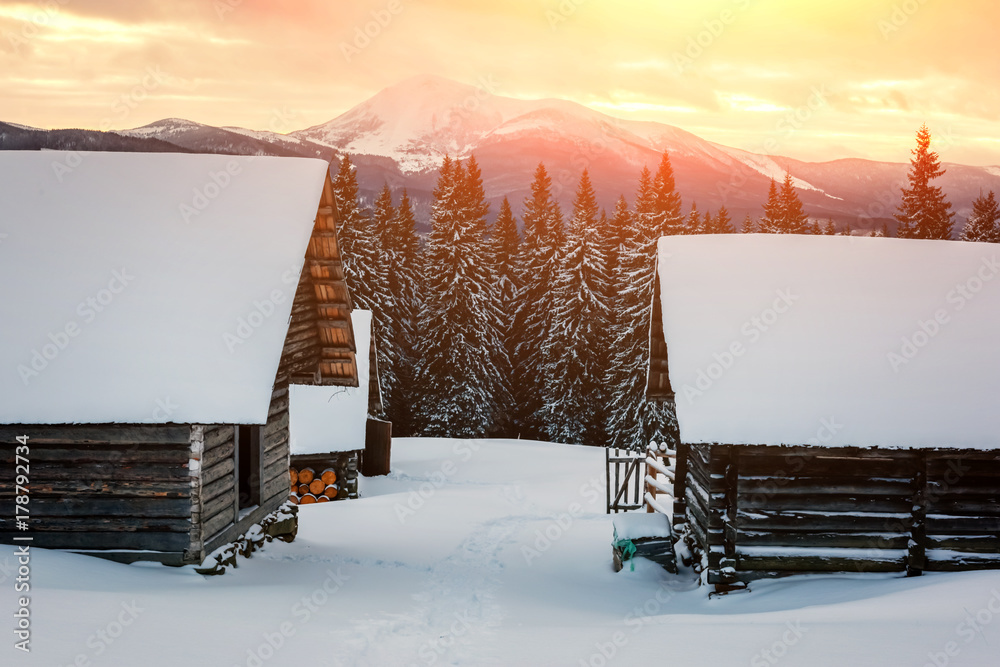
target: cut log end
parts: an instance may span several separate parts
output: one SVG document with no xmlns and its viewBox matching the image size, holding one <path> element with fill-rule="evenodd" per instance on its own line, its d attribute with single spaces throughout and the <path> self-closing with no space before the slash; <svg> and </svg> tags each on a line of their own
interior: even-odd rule
<svg viewBox="0 0 1000 667">
<path fill-rule="evenodd" d="M 331 469 L 327 469 L 322 472 L 320 479 L 328 486 L 335 483 L 337 480 L 337 476 L 335 471 Z"/>
<path fill-rule="evenodd" d="M 299 504 L 304 505 L 317 503 L 317 498 L 311 494 L 305 494 L 300 500 Z"/>
<path fill-rule="evenodd" d="M 315 472 L 310 468 L 304 468 L 298 472 L 298 480 L 300 484 L 310 484 L 315 478 Z"/>
</svg>

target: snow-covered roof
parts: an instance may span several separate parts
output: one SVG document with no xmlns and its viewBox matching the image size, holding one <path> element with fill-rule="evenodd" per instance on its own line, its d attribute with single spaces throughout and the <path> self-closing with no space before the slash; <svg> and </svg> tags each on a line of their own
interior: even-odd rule
<svg viewBox="0 0 1000 667">
<path fill-rule="evenodd" d="M 0 423 L 264 423 L 297 283 L 329 166 L 315 159 L 202 155 L 25 151 L 0 154 Z"/>
<path fill-rule="evenodd" d="M 320 454 L 364 449 L 369 400 L 370 354 L 372 315 L 370 311 L 354 310 L 351 314 L 357 350 L 358 387 L 291 385 L 289 413 L 290 441 L 291 454 Z"/>
<path fill-rule="evenodd" d="M 681 441 L 691 443 L 847 446 L 1000 448 L 1000 245 L 957 242 L 797 235 L 722 235 L 661 238 L 658 247 L 658 273 L 670 382 L 675 394 Z"/>
</svg>

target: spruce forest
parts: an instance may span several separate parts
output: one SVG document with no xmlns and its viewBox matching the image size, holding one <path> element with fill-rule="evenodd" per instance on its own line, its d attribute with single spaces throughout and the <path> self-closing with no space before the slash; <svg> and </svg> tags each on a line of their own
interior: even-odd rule
<svg viewBox="0 0 1000 667">
<path fill-rule="evenodd" d="M 643 167 L 631 206 L 623 194 L 610 213 L 599 208 L 588 171 L 581 172 L 571 211 L 563 212 L 553 196 L 552 182 L 543 163 L 537 166 L 529 195 L 520 205 L 520 226 L 513 206 L 506 198 L 492 216 L 476 159 L 443 161 L 433 195 L 430 234 L 421 239 L 406 190 L 396 200 L 386 185 L 369 209 L 360 203 L 355 169 L 347 155 L 341 161 L 334 180 L 345 269 L 356 307 L 372 311 L 384 412 L 396 435 L 523 438 L 638 449 L 651 440 L 672 441 L 677 422 L 670 408 L 644 400 L 655 249 L 658 237 L 679 234 L 722 234 L 738 232 L 725 207 L 702 213 L 693 201 L 685 213 L 668 154 L 663 154 L 655 173 Z M 908 179 L 896 217 L 900 238 L 949 239 L 954 231 L 951 206 L 931 181 L 944 173 L 925 126 L 919 129 Z M 791 176 L 786 173 L 781 184 L 773 180 L 759 219 L 747 217 L 737 230 L 744 233 L 853 234 L 849 225 L 838 230 L 833 221 L 811 220 L 804 210 Z M 992 191 L 974 201 L 972 214 L 959 235 L 960 240 L 1000 242 L 1000 210 Z M 885 226 L 874 236 L 890 236 Z"/>
</svg>

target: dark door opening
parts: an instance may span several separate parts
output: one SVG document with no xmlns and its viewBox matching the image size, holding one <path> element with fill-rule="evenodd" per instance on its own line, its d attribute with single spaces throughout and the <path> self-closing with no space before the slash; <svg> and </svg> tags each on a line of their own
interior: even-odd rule
<svg viewBox="0 0 1000 667">
<path fill-rule="evenodd" d="M 257 425 L 238 425 L 236 434 L 237 474 L 238 484 L 237 489 L 239 509 L 249 508 L 260 504 L 260 433 L 261 427 Z"/>
</svg>

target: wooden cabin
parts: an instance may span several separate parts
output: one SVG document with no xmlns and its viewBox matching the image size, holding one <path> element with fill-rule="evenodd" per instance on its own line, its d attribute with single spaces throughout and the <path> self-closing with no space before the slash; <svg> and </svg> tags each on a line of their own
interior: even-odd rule
<svg viewBox="0 0 1000 667">
<path fill-rule="evenodd" d="M 945 571 L 1000 567 L 1000 248 L 990 244 L 872 238 L 781 235 L 670 236 L 659 240 L 647 394 L 650 400 L 674 402 L 679 426 L 672 522 L 694 551 L 707 582 L 725 589 L 754 579 L 800 573 Z"/>
<path fill-rule="evenodd" d="M 171 564 L 197 563 L 282 507 L 289 498 L 289 391 L 291 385 L 354 387 L 359 384 L 349 296 L 337 241 L 334 200 L 326 162 L 312 159 L 166 154 L 45 152 L 0 152 L 0 197 L 5 237 L 0 248 L 0 453 L 0 496 L 13 508 L 17 438 L 26 436 L 30 519 L 26 531 L 16 529 L 13 511 L 0 518 L 0 543 L 29 535 L 33 546 L 92 554 L 126 562 L 150 560 Z M 276 529 L 294 533 L 295 521 L 285 521 Z"/>
</svg>

